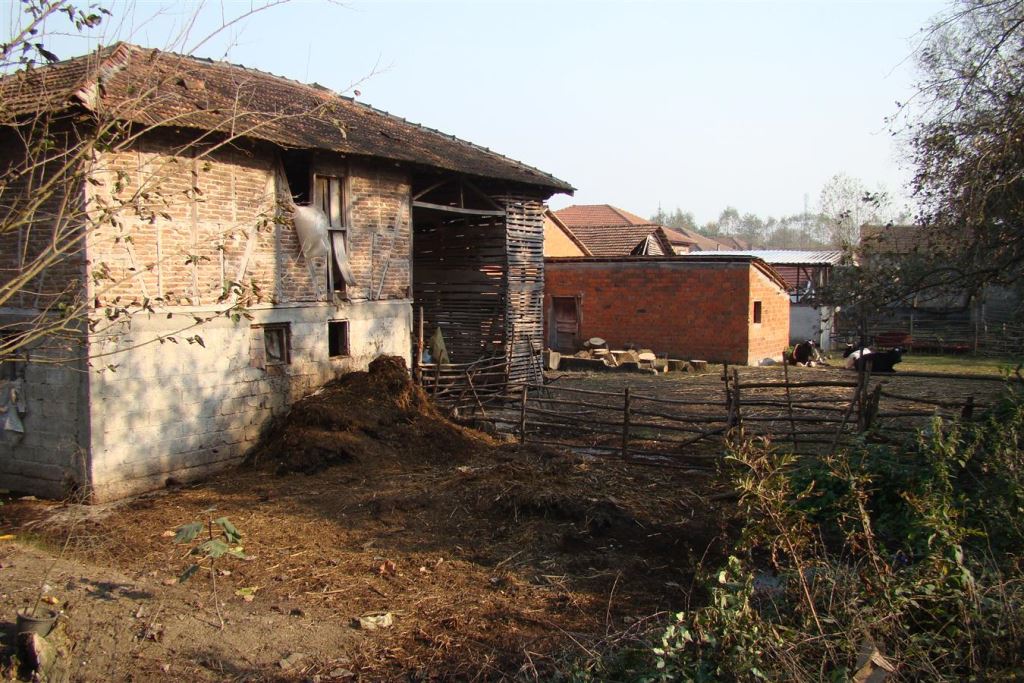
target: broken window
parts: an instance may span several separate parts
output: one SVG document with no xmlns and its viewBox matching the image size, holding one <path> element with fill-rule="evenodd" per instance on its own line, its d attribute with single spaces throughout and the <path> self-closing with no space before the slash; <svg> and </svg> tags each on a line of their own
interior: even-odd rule
<svg viewBox="0 0 1024 683">
<path fill-rule="evenodd" d="M 300 205 L 309 205 L 311 201 L 311 189 L 312 173 L 311 156 L 308 150 L 285 150 L 282 155 L 282 160 L 285 174 L 289 187 L 289 191 L 295 204 Z"/>
<path fill-rule="evenodd" d="M 753 323 L 758 324 L 762 322 L 762 301 L 753 301 Z"/>
<path fill-rule="evenodd" d="M 290 323 L 277 323 L 279 324 L 258 325 L 251 328 L 250 364 L 254 367 L 265 368 L 276 365 L 285 365 L 291 363 L 290 328 Z"/>
<path fill-rule="evenodd" d="M 331 252 L 329 285 L 333 291 L 344 292 L 346 285 L 355 285 L 355 279 L 348 258 L 346 248 L 347 229 L 344 218 L 344 202 L 342 178 L 336 176 L 316 175 L 314 183 L 314 205 L 321 209 L 327 217 Z"/>
<path fill-rule="evenodd" d="M 329 357 L 345 357 L 350 355 L 349 336 L 349 325 L 348 321 L 328 321 L 328 333 Z"/>
</svg>

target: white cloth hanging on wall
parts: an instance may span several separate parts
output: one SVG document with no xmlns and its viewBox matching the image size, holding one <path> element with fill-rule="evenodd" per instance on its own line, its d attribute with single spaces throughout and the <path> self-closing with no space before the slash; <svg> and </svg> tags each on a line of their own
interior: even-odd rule
<svg viewBox="0 0 1024 683">
<path fill-rule="evenodd" d="M 0 381 L 0 423 L 5 431 L 9 431 L 24 435 L 24 425 L 21 419 L 27 411 L 27 407 L 22 380 Z"/>
</svg>

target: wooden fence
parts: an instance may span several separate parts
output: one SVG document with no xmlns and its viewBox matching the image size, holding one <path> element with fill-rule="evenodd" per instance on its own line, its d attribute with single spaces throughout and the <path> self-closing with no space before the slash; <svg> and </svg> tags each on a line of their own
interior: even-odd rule
<svg viewBox="0 0 1024 683">
<path fill-rule="evenodd" d="M 968 419 L 987 406 L 976 402 L 974 395 L 936 399 L 902 393 L 892 388 L 892 375 L 853 374 L 849 380 L 790 380 L 787 367 L 781 381 L 743 380 L 738 370 L 726 367 L 723 372 L 723 393 L 703 400 L 673 399 L 638 393 L 627 387 L 619 393 L 543 384 L 526 384 L 518 388 L 517 404 L 513 410 L 497 401 L 490 415 L 501 430 L 516 434 L 522 443 L 537 443 L 565 447 L 597 455 L 612 455 L 636 462 L 693 467 L 721 456 L 721 440 L 741 429 L 745 436 L 763 436 L 798 453 L 819 453 L 848 443 L 863 433 L 879 439 L 910 435 L 935 416 Z M 904 372 L 897 377 L 956 379 L 981 382 L 1006 382 L 998 377 Z M 713 440 L 714 448 L 699 448 L 698 443 Z"/>
<path fill-rule="evenodd" d="M 915 351 L 943 353 L 974 353 L 984 355 L 1004 356 L 1018 354 L 1024 350 L 1024 325 L 1010 322 L 977 321 L 915 320 L 904 318 L 894 320 L 872 320 L 867 324 L 865 343 L 884 347 L 899 346 Z M 850 322 L 841 318 L 834 331 L 834 348 L 841 348 L 844 343 L 860 343 L 862 333 Z"/>
</svg>

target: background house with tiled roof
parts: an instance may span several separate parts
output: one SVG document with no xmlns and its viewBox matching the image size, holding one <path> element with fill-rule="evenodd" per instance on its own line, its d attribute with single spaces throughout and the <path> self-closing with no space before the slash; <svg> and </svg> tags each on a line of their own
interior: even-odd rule
<svg viewBox="0 0 1024 683">
<path fill-rule="evenodd" d="M 543 335 L 543 202 L 555 192 L 573 192 L 569 184 L 515 160 L 327 91 L 239 66 L 119 44 L 82 57 L 0 78 L 4 127 L 0 127 L 0 162 L 16 169 L 32 156 L 25 137 L 42 125 L 87 139 L 101 129 L 104 139 L 70 171 L 84 182 L 52 200 L 64 210 L 44 210 L 36 222 L 0 236 L 0 277 L 12 282 L 24 257 L 47 249 L 53 221 L 65 221 L 66 234 L 80 241 L 19 289 L 0 314 L 0 333 L 15 334 L 43 310 L 69 298 L 84 303 L 79 325 L 67 329 L 70 355 L 54 366 L 37 363 L 46 351 L 35 347 L 15 364 L 3 363 L 28 399 L 22 436 L 0 442 L 0 487 L 58 496 L 70 486 L 88 488 L 95 500 L 106 500 L 196 477 L 237 462 L 256 441 L 262 427 L 302 395 L 340 373 L 360 369 L 381 352 L 412 359 L 414 311 L 422 311 L 427 334 L 440 327 L 455 363 L 497 353 L 511 359 L 513 379 L 534 373 L 529 340 Z M 110 311 L 145 305 L 148 313 L 135 315 L 129 329 L 97 333 Z M 243 296 L 247 318 L 217 314 Z M 102 231 L 89 220 L 119 206 Z M 302 230 L 293 218 L 301 212 L 317 217 Z M 31 186 L 6 187 L 5 200 Z"/>
<path fill-rule="evenodd" d="M 629 230 L 623 233 L 631 238 L 640 233 L 653 234 L 658 227 L 671 248 L 662 252 L 667 255 L 687 253 L 699 251 L 716 251 L 724 249 L 736 249 L 749 248 L 742 240 L 732 237 L 718 239 L 705 236 L 693 230 L 663 226 L 625 210 L 608 204 L 570 205 L 553 213 L 572 231 L 587 244 L 586 230 L 595 231 L 602 235 L 611 232 L 616 228 Z M 600 254 L 607 256 L 633 254 L 639 241 L 635 245 L 616 244 L 617 252 Z M 662 242 L 659 235 L 657 242 Z"/>
<path fill-rule="evenodd" d="M 695 232 L 664 227 L 618 207 L 603 205 L 575 205 L 553 212 L 553 217 L 585 247 L 588 255 L 545 247 L 546 344 L 560 351 L 575 352 L 575 346 L 593 335 L 617 345 L 632 343 L 681 358 L 756 364 L 767 358 L 779 360 L 788 341 L 790 311 L 784 280 L 764 261 L 745 255 L 717 256 L 722 244 Z"/>
<path fill-rule="evenodd" d="M 1009 286 L 989 283 L 975 289 L 959 285 L 933 286 L 911 294 L 870 314 L 864 322 L 867 337 L 884 345 L 898 344 L 911 348 L 946 351 L 989 351 L 999 353 L 1019 353 L 1024 347 L 1024 285 Z M 886 267 L 901 262 L 915 268 L 933 269 L 936 254 L 955 254 L 961 247 L 944 239 L 941 234 L 917 225 L 882 225 L 864 224 L 861 228 L 856 254 L 859 263 L 865 267 Z M 840 318 L 840 334 L 847 339 L 858 339 L 861 332 L 858 320 L 845 316 Z"/>
</svg>

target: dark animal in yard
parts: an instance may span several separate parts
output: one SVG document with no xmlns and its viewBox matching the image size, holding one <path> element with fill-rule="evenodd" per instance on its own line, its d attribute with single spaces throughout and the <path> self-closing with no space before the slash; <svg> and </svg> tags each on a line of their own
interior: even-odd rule
<svg viewBox="0 0 1024 683">
<path fill-rule="evenodd" d="M 807 340 L 796 345 L 793 350 L 791 358 L 792 364 L 799 365 L 809 365 L 813 362 L 821 362 L 822 358 L 815 342 L 811 340 Z"/>
<path fill-rule="evenodd" d="M 856 359 L 855 364 L 857 371 L 862 372 L 866 370 L 868 364 L 871 364 L 871 372 L 882 373 L 894 372 L 894 365 L 902 361 L 902 356 L 903 350 L 898 347 L 892 350 L 881 352 L 875 352 L 863 355 Z"/>
</svg>

